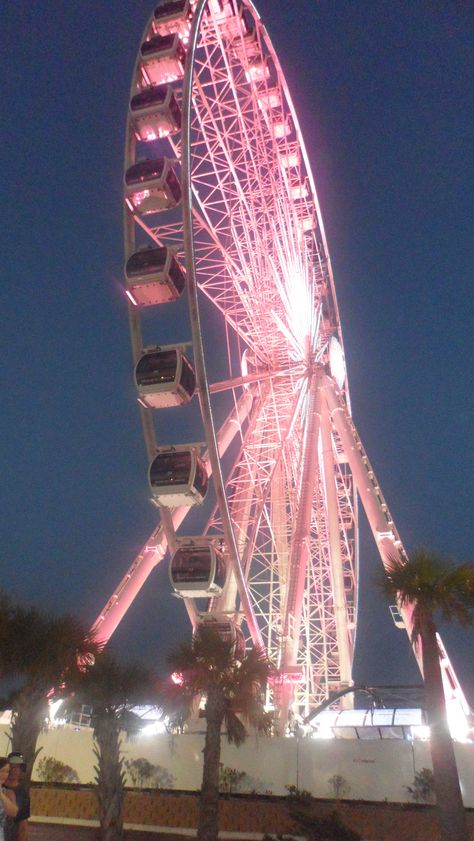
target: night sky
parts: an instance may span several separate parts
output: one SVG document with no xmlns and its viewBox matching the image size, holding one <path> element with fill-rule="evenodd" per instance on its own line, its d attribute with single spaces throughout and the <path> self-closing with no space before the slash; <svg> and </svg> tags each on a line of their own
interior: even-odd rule
<svg viewBox="0 0 474 841">
<path fill-rule="evenodd" d="M 106 2 L 20 2 L 3 8 L 1 64 L 2 183 L 0 224 L 2 341 L 1 532 L 2 586 L 23 601 L 77 614 L 92 624 L 156 522 L 156 510 L 149 503 L 145 456 L 132 378 L 126 307 L 122 291 L 122 169 L 124 132 L 131 74 L 142 31 L 154 4 L 145 0 Z M 407 549 L 423 542 L 461 561 L 472 559 L 473 413 L 472 388 L 473 167 L 474 95 L 472 53 L 474 14 L 471 4 L 462 0 L 369 3 L 259 0 L 257 5 L 271 35 L 292 92 L 314 172 L 331 253 L 346 350 L 354 418 Z M 361 531 L 361 598 L 355 679 L 373 684 L 420 682 L 405 633 L 396 630 L 374 583 L 380 562 L 364 522 Z M 156 570 L 112 640 L 116 651 L 160 666 L 176 639 L 190 634 L 183 605 L 171 597 L 165 565 Z M 474 704 L 473 636 L 448 628 L 442 635 L 470 700 Z"/>
</svg>

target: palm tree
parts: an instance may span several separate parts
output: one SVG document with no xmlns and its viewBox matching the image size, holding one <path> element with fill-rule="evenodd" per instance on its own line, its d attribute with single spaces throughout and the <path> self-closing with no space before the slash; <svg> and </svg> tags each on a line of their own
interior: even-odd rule
<svg viewBox="0 0 474 841">
<path fill-rule="evenodd" d="M 19 684 L 0 704 L 3 708 L 12 710 L 11 727 L 11 750 L 20 752 L 24 756 L 27 767 L 26 777 L 29 781 L 36 756 L 37 740 L 48 716 L 48 696 L 72 674 L 78 670 L 84 657 L 94 656 L 99 648 L 79 620 L 69 615 L 57 616 L 35 608 L 26 608 L 15 604 L 3 595 L 0 600 L 4 620 L 0 624 L 0 669 L 2 676 L 20 680 Z"/>
<path fill-rule="evenodd" d="M 456 621 L 466 626 L 474 624 L 474 565 L 467 564 L 453 568 L 447 564 L 443 557 L 421 547 L 405 562 L 399 558 L 391 558 L 382 587 L 388 596 L 395 597 L 401 607 L 412 606 L 413 618 L 412 645 L 421 647 L 422 664 L 430 735 L 430 746 L 434 776 L 434 783 L 443 841 L 469 841 L 469 837 L 452 740 L 448 723 L 439 657 L 436 622 L 436 617 L 439 613 L 446 621 Z"/>
<path fill-rule="evenodd" d="M 271 717 L 265 712 L 263 702 L 263 690 L 270 672 L 270 668 L 265 656 L 253 649 L 246 654 L 241 662 L 236 659 L 232 644 L 224 641 L 214 629 L 202 626 L 195 633 L 192 643 L 183 643 L 167 659 L 174 673 L 180 676 L 177 684 L 171 681 L 162 687 L 162 705 L 172 722 L 181 725 L 191 716 L 199 698 L 205 696 L 205 707 L 206 731 L 203 755 L 203 770 L 197 840 L 202 841 L 218 841 L 218 827 L 219 776 L 221 749 L 221 732 L 224 724 L 228 741 L 237 745 L 242 744 L 248 734 L 241 718 L 260 732 L 268 732 L 271 724 Z"/>
<path fill-rule="evenodd" d="M 137 733 L 144 723 L 131 709 L 135 706 L 152 702 L 156 688 L 156 681 L 149 669 L 139 664 L 122 665 L 116 662 L 107 651 L 98 656 L 93 664 L 87 665 L 67 683 L 68 694 L 62 706 L 62 714 L 68 716 L 86 704 L 92 706 L 92 724 L 95 743 L 94 752 L 97 759 L 96 772 L 97 794 L 102 841 L 123 841 L 123 794 L 125 774 L 121 752 L 121 733 Z"/>
</svg>

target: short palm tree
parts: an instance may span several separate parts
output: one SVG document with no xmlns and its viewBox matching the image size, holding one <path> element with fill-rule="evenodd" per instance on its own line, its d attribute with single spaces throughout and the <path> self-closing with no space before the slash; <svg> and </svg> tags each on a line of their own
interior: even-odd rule
<svg viewBox="0 0 474 841">
<path fill-rule="evenodd" d="M 107 651 L 98 656 L 93 664 L 87 665 L 68 682 L 66 690 L 68 694 L 61 708 L 62 715 L 70 716 L 84 705 L 90 705 L 92 709 L 92 724 L 95 743 L 94 752 L 97 759 L 96 772 L 97 793 L 102 841 L 123 841 L 123 794 L 125 774 L 121 749 L 121 735 L 124 731 L 129 734 L 138 732 L 142 726 L 142 720 L 132 712 L 134 706 L 153 702 L 156 691 L 156 681 L 150 670 L 140 664 L 123 665 L 116 662 Z"/>
<path fill-rule="evenodd" d="M 79 620 L 69 615 L 57 616 L 38 609 L 17 605 L 7 598 L 2 596 L 2 604 L 7 620 L 0 623 L 0 670 L 3 676 L 18 679 L 19 684 L 3 701 L 1 706 L 12 710 L 11 727 L 12 750 L 21 752 L 27 764 L 27 779 L 30 778 L 36 754 L 37 740 L 48 716 L 48 697 L 52 690 L 60 686 L 71 675 L 79 669 L 84 657 L 96 654 L 99 648 Z"/>
<path fill-rule="evenodd" d="M 218 833 L 219 777 L 221 749 L 221 734 L 224 725 L 228 741 L 240 746 L 246 738 L 247 732 L 242 720 L 260 732 L 268 732 L 271 725 L 271 716 L 265 712 L 263 691 L 271 669 L 265 657 L 253 648 L 246 654 L 241 662 L 236 659 L 232 644 L 224 641 L 214 629 L 202 625 L 197 631 L 191 643 L 183 643 L 167 658 L 172 671 L 180 676 L 177 683 L 167 682 L 162 688 L 162 707 L 172 721 L 181 725 L 192 715 L 198 699 L 205 695 L 204 715 L 206 720 L 206 732 L 203 756 L 203 771 L 197 839 L 201 841 L 217 841 Z"/>
<path fill-rule="evenodd" d="M 437 639 L 436 617 L 439 613 L 446 621 L 456 621 L 466 626 L 474 624 L 474 565 L 470 564 L 454 567 L 449 566 L 443 557 L 423 548 L 415 550 L 408 562 L 395 557 L 391 560 L 382 587 L 391 598 L 395 597 L 401 607 L 413 606 L 412 618 L 413 624 L 412 641 L 414 646 L 420 646 L 430 735 L 430 746 L 434 776 L 434 784 L 442 833 L 442 841 L 469 841 L 468 831 L 451 735 L 447 718 Z"/>
</svg>

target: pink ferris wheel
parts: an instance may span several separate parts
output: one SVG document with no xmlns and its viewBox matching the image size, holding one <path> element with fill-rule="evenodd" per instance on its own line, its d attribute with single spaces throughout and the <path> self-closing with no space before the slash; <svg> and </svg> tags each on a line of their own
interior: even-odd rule
<svg viewBox="0 0 474 841">
<path fill-rule="evenodd" d="M 286 723 L 290 709 L 304 717 L 332 692 L 351 686 L 357 611 L 358 564 L 357 490 L 363 503 L 383 561 L 405 550 L 352 421 L 340 324 L 329 256 L 315 187 L 294 107 L 275 50 L 251 0 L 167 0 L 160 2 L 146 26 L 133 73 L 127 125 L 124 185 L 125 276 L 136 384 L 149 467 L 150 493 L 159 510 L 158 524 L 94 625 L 101 639 L 108 640 L 153 568 L 165 558 L 170 564 L 170 590 L 182 598 L 193 627 L 209 621 L 239 647 L 247 639 L 264 648 L 278 669 L 269 697 L 280 713 L 280 730 Z M 409 610 L 398 621 L 411 632 Z"/>
</svg>

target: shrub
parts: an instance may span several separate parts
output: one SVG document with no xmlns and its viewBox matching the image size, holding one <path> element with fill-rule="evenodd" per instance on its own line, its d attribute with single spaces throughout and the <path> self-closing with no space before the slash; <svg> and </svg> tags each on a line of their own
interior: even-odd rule
<svg viewBox="0 0 474 841">
<path fill-rule="evenodd" d="M 129 777 L 133 786 L 140 788 L 146 787 L 167 788 L 173 788 L 174 778 L 165 768 L 158 765 L 154 765 L 145 758 L 141 757 L 133 760 L 126 760 L 124 764 Z"/>
<path fill-rule="evenodd" d="M 333 797 L 337 800 L 339 800 L 349 793 L 351 788 L 348 782 L 341 774 L 335 774 L 328 779 L 328 783 L 329 789 Z"/>
<path fill-rule="evenodd" d="M 414 781 L 412 786 L 405 786 L 408 792 L 416 803 L 433 803 L 435 799 L 434 788 L 434 776 L 431 770 L 432 769 L 424 768 L 415 773 Z"/>
<path fill-rule="evenodd" d="M 313 817 L 311 825 L 302 827 L 305 837 L 310 841 L 361 841 L 361 836 L 356 832 L 344 825 L 339 815 L 335 811 L 326 817 Z M 296 837 L 289 835 L 277 835 L 265 834 L 261 841 L 296 841 Z"/>
<path fill-rule="evenodd" d="M 37 768 L 37 774 L 40 779 L 47 783 L 78 783 L 79 779 L 77 773 L 73 768 L 59 760 L 51 756 L 45 756 L 40 759 Z"/>
<path fill-rule="evenodd" d="M 220 762 L 219 779 L 219 790 L 229 794 L 238 790 L 242 781 L 246 777 L 246 773 L 237 770 L 237 769 L 225 766 Z"/>
<path fill-rule="evenodd" d="M 301 789 L 301 790 L 294 785 L 290 785 L 285 787 L 288 792 L 288 799 L 290 803 L 290 811 L 295 806 L 309 806 L 312 804 L 313 800 L 311 793 L 305 789 Z"/>
<path fill-rule="evenodd" d="M 333 812 L 325 817 L 318 814 L 318 807 L 317 803 L 308 791 L 300 791 L 294 786 L 287 787 L 290 795 L 288 799 L 290 816 L 298 828 L 300 834 L 304 835 L 309 841 L 360 841 L 361 837 L 358 833 L 346 826 L 337 812 Z"/>
</svg>

